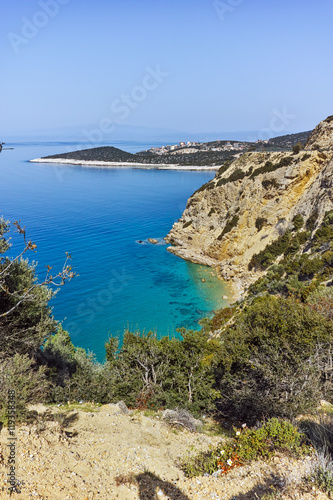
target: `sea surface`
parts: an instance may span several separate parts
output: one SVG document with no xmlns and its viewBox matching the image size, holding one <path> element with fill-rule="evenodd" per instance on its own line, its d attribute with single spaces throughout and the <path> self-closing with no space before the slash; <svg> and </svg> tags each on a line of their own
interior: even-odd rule
<svg viewBox="0 0 333 500">
<path fill-rule="evenodd" d="M 53 266 L 52 273 L 61 270 L 67 251 L 72 257 L 72 264 L 78 274 L 73 280 L 62 287 L 51 301 L 54 315 L 70 333 L 73 343 L 95 353 L 99 361 L 103 361 L 105 353 L 104 344 L 110 335 L 122 337 L 125 329 L 157 332 L 158 336 L 180 336 L 176 329 L 183 326 L 192 329 L 199 329 L 198 319 L 212 315 L 213 310 L 227 304 L 222 298 L 226 291 L 223 284 L 212 273 L 210 268 L 187 262 L 167 252 L 163 239 L 184 209 L 188 198 L 195 190 L 214 176 L 213 172 L 97 168 L 29 163 L 30 159 L 83 148 L 86 144 L 41 142 L 8 144 L 15 150 L 4 150 L 0 155 L 0 214 L 7 220 L 19 220 L 26 229 L 27 237 L 37 244 L 37 253 L 29 252 L 29 261 L 35 261 L 38 277 L 43 280 L 47 265 Z M 122 143 L 109 144 L 133 153 L 160 144 Z M 13 233 L 11 255 L 16 255 L 22 248 L 22 239 Z M 159 245 L 151 245 L 146 241 L 150 237 L 159 239 Z"/>
</svg>

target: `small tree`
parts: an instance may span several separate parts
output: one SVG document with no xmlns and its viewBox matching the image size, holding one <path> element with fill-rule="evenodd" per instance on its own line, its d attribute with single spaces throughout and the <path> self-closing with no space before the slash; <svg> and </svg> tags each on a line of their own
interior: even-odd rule
<svg viewBox="0 0 333 500">
<path fill-rule="evenodd" d="M 293 146 L 292 151 L 293 149 L 293 154 L 298 154 L 303 148 L 303 146 L 301 142 L 299 142 Z"/>
<path fill-rule="evenodd" d="M 210 409 L 214 400 L 219 393 L 213 389 L 214 379 L 213 370 L 219 345 L 218 341 L 210 341 L 208 335 L 202 332 L 192 331 L 181 329 L 182 339 L 164 337 L 160 339 L 152 332 L 146 334 L 126 332 L 120 350 L 117 339 L 111 337 L 106 344 L 106 356 L 109 363 L 111 373 L 115 374 L 115 393 L 119 399 L 123 399 L 129 406 L 158 408 L 162 407 L 173 408 L 179 406 L 197 412 L 203 409 Z"/>
<path fill-rule="evenodd" d="M 35 274 L 35 267 L 23 258 L 26 252 L 36 250 L 36 245 L 26 238 L 26 232 L 19 222 L 12 223 L 17 231 L 23 238 L 24 244 L 21 253 L 12 259 L 5 256 L 10 247 L 9 240 L 4 236 L 10 231 L 10 223 L 0 219 L 0 355 L 7 357 L 16 354 L 27 354 L 31 356 L 38 350 L 48 336 L 55 331 L 57 325 L 52 316 L 48 303 L 54 293 L 48 286 L 53 285 L 58 287 L 74 277 L 74 273 L 68 262 L 71 255 L 67 255 L 62 271 L 55 274 L 51 273 L 52 268 L 48 265 L 43 282 L 38 281 Z"/>
</svg>

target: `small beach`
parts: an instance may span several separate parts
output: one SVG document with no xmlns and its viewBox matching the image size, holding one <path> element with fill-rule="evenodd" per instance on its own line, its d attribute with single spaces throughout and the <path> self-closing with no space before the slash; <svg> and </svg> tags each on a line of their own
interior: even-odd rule
<svg viewBox="0 0 333 500">
<path fill-rule="evenodd" d="M 94 161 L 89 161 L 70 159 L 58 159 L 38 158 L 30 160 L 30 162 L 35 163 L 49 163 L 62 165 L 74 165 L 90 167 L 107 168 L 131 168 L 152 170 L 173 170 L 196 171 L 217 171 L 221 166 L 196 166 L 172 164 L 149 164 L 130 162 L 116 162 Z"/>
</svg>

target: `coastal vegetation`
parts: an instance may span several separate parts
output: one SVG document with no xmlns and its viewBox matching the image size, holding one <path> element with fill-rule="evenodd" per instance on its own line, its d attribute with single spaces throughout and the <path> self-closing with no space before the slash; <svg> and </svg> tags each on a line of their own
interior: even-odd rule
<svg viewBox="0 0 333 500">
<path fill-rule="evenodd" d="M 17 396 L 17 419 L 24 422 L 29 418 L 28 404 L 38 402 L 58 404 L 86 402 L 97 404 L 116 403 L 120 400 L 133 410 L 153 411 L 172 410 L 199 418 L 208 415 L 214 419 L 222 439 L 221 444 L 203 452 L 196 452 L 180 460 L 180 466 L 187 476 L 228 473 L 232 469 L 259 459 L 270 459 L 276 452 L 294 456 L 301 456 L 317 450 L 319 457 L 309 479 L 327 492 L 333 492 L 333 448 L 329 420 L 320 424 L 324 430 L 319 436 L 315 427 L 320 401 L 333 402 L 333 210 L 319 213 L 316 207 L 309 212 L 294 211 L 287 222 L 279 219 L 280 235 L 249 259 L 248 270 L 259 278 L 251 284 L 243 298 L 231 306 L 215 312 L 213 318 L 203 318 L 201 331 L 179 329 L 180 338 L 161 337 L 152 332 L 126 331 L 122 339 L 111 335 L 105 344 L 105 363 L 98 363 L 93 354 L 74 346 L 68 332 L 53 318 L 49 302 L 54 293 L 52 288 L 61 286 L 76 275 L 67 258 L 61 271 L 53 274 L 48 265 L 45 280 L 37 281 L 34 265 L 24 258 L 29 251 L 35 251 L 36 245 L 26 239 L 25 229 L 15 222 L 14 227 L 23 238 L 23 251 L 15 258 L 8 258 L 10 223 L 0 220 L 0 420 L 4 424 L 8 419 L 7 394 L 14 386 Z M 301 150 L 296 146 L 293 152 L 276 162 L 264 161 L 255 169 L 236 169 L 228 177 L 207 182 L 197 193 L 225 186 L 246 176 L 252 178 L 291 165 Z M 227 212 L 221 235 L 215 238 L 216 244 L 238 225 L 242 215 L 239 207 L 233 212 Z M 264 239 L 268 226 L 268 218 L 257 215 L 253 222 L 254 234 Z M 261 192 L 278 186 L 276 179 L 263 179 L 259 184 Z M 184 217 L 182 226 L 190 231 L 197 224 L 195 219 Z M 215 204 L 207 209 L 210 222 L 219 214 Z M 228 162 L 221 167 L 222 176 L 231 167 Z M 308 420 L 295 424 L 301 415 L 306 415 Z M 192 197 L 186 208 L 199 202 Z M 226 440 L 225 428 L 231 433 Z"/>
<path fill-rule="evenodd" d="M 1 227 L 1 272 L 6 275 L 1 284 L 1 342 L 2 398 L 1 416 L 5 417 L 5 394 L 11 384 L 20 387 L 23 419 L 25 403 L 41 399 L 54 403 L 84 400 L 104 403 L 121 399 L 131 408 L 186 408 L 198 416 L 203 412 L 216 412 L 226 418 L 245 420 L 250 423 L 265 417 L 295 417 L 300 413 L 313 411 L 321 398 L 330 399 L 333 395 L 330 353 L 332 349 L 332 290 L 320 284 L 333 274 L 333 252 L 329 249 L 332 241 L 333 213 L 328 211 L 319 227 L 311 237 L 303 228 L 305 222 L 298 214 L 293 218 L 294 229 L 287 232 L 254 259 L 254 265 L 267 269 L 267 274 L 250 287 L 248 298 L 234 307 L 218 311 L 213 319 L 207 320 L 201 332 L 182 329 L 180 339 L 164 337 L 160 338 L 154 333 L 125 332 L 122 344 L 113 336 L 106 343 L 106 363 L 98 364 L 93 355 L 73 345 L 69 335 L 52 317 L 48 304 L 52 291 L 44 283 L 34 287 L 29 299 L 20 303 L 21 291 L 37 284 L 33 267 L 25 260 L 12 260 L 5 257 L 9 244 L 6 234 L 9 225 L 3 221 Z M 308 253 L 302 255 L 301 250 L 306 244 Z M 211 332 L 220 331 L 220 335 L 212 337 Z M 282 255 L 277 265 L 273 260 Z M 234 225 L 237 221 L 232 220 L 229 225 Z"/>
<path fill-rule="evenodd" d="M 165 164 L 185 166 L 218 166 L 223 164 L 219 171 L 228 167 L 233 161 L 235 156 L 248 151 L 261 151 L 265 152 L 274 151 L 293 151 L 301 141 L 305 142 L 311 132 L 303 132 L 303 133 L 287 135 L 265 141 L 250 142 L 238 141 L 217 141 L 178 146 L 160 148 L 162 151 L 142 151 L 132 154 L 115 147 L 109 146 L 92 148 L 44 157 L 42 159 L 47 161 L 52 160 L 64 160 L 68 161 L 73 160 L 77 161 L 106 162 L 148 164 Z"/>
</svg>

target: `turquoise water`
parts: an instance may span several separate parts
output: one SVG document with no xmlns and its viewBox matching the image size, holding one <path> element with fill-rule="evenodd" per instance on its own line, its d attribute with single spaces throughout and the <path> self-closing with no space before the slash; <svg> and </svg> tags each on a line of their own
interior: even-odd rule
<svg viewBox="0 0 333 500">
<path fill-rule="evenodd" d="M 189 196 L 201 185 L 213 177 L 214 173 L 127 169 L 108 169 L 28 163 L 29 159 L 71 150 L 75 144 L 61 143 L 15 144 L 15 151 L 3 151 L 0 156 L 0 215 L 9 220 L 19 220 L 26 226 L 27 236 L 37 244 L 37 254 L 29 253 L 29 259 L 38 261 L 37 271 L 42 279 L 46 263 L 52 265 L 55 271 L 62 267 L 66 251 L 72 255 L 72 263 L 79 276 L 61 288 L 51 303 L 54 315 L 70 333 L 74 344 L 95 352 L 99 360 L 104 359 L 104 344 L 110 334 L 122 337 L 125 328 L 156 331 L 160 335 L 177 335 L 176 327 L 199 328 L 198 320 L 227 303 L 221 299 L 225 291 L 220 281 L 211 275 L 211 269 L 187 262 L 169 253 L 162 239 L 181 215 Z M 148 148 L 153 144 L 113 144 L 131 152 Z M 22 247 L 18 239 L 14 236 L 12 251 L 13 256 Z M 151 245 L 145 241 L 150 237 L 159 239 L 161 244 Z"/>
</svg>

